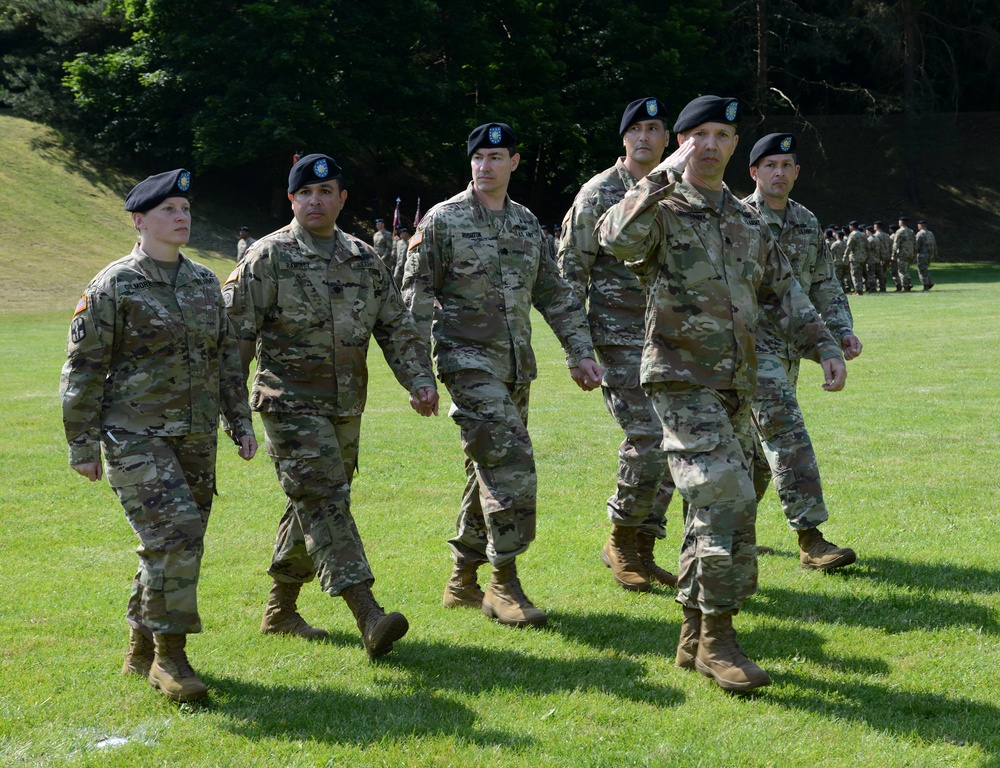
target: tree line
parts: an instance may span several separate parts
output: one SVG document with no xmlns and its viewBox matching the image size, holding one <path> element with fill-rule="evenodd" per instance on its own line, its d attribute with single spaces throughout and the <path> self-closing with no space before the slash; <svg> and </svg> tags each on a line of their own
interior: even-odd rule
<svg viewBox="0 0 1000 768">
<path fill-rule="evenodd" d="M 841 114 L 904 115 L 904 129 L 916 131 L 923 112 L 992 111 L 1000 93 L 1000 80 L 992 75 L 1000 49 L 1000 6 L 991 0 L 691 0 L 681 3 L 646 0 L 507 0 L 503 3 L 474 0 L 252 0 L 11 0 L 0 3 L 0 105 L 52 126 L 80 150 L 130 169 L 176 164 L 247 179 L 266 175 L 277 205 L 292 154 L 316 150 L 333 152 L 351 177 L 364 178 L 366 206 L 378 213 L 390 212 L 400 184 L 441 186 L 467 175 L 463 140 L 473 125 L 497 118 L 514 124 L 521 142 L 520 198 L 537 205 L 549 193 L 566 194 L 614 156 L 620 111 L 630 99 L 650 94 L 678 107 L 699 93 L 738 95 L 756 116 Z M 904 164 L 917 164 L 904 137 L 900 147 Z"/>
</svg>

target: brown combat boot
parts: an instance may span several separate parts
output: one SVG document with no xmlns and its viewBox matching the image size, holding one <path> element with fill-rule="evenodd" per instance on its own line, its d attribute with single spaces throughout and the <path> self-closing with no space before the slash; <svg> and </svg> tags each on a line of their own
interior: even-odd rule
<svg viewBox="0 0 1000 768">
<path fill-rule="evenodd" d="M 297 611 L 296 602 L 303 584 L 282 582 L 274 580 L 265 609 L 260 631 L 266 634 L 286 634 L 298 636 L 310 640 L 328 638 L 328 632 L 308 624 Z"/>
<path fill-rule="evenodd" d="M 856 554 L 852 548 L 840 548 L 825 540 L 818 528 L 811 528 L 797 531 L 800 550 L 800 561 L 802 568 L 823 571 L 830 571 L 854 563 L 856 559 Z"/>
<path fill-rule="evenodd" d="M 356 619 L 368 657 L 374 658 L 387 654 L 392 650 L 394 641 L 403 637 L 408 630 L 408 622 L 404 615 L 398 612 L 386 614 L 372 594 L 369 581 L 347 587 L 341 594 L 347 603 Z"/>
<path fill-rule="evenodd" d="M 147 679 L 154 659 L 154 646 L 153 633 L 147 628 L 138 629 L 130 628 L 129 648 L 121 671 L 122 675 L 135 674 Z"/>
<path fill-rule="evenodd" d="M 610 535 L 603 547 L 600 556 L 603 563 L 610 569 L 615 580 L 625 590 L 645 592 L 650 589 L 650 577 L 644 565 L 640 563 L 636 548 L 637 528 L 613 525 Z"/>
<path fill-rule="evenodd" d="M 653 534 L 637 531 L 636 540 L 637 556 L 640 563 L 648 572 L 650 580 L 662 585 L 672 587 L 677 587 L 677 577 L 670 572 L 656 564 L 653 552 L 656 540 Z"/>
<path fill-rule="evenodd" d="M 541 627 L 547 623 L 547 614 L 534 606 L 524 593 L 517 575 L 515 561 L 493 569 L 492 576 L 482 602 L 482 611 L 487 617 L 495 619 L 502 624 L 520 628 L 528 626 Z"/>
<path fill-rule="evenodd" d="M 148 677 L 149 684 L 160 691 L 169 699 L 179 702 L 187 702 L 202 699 L 207 695 L 207 686 L 199 679 L 189 663 L 185 652 L 186 634 L 154 634 L 155 655 Z"/>
<path fill-rule="evenodd" d="M 468 562 L 460 564 L 456 562 L 445 588 L 443 602 L 445 607 L 453 608 L 458 607 L 481 608 L 484 594 L 478 582 L 477 575 L 478 567 L 484 563 L 478 562 Z"/>
<path fill-rule="evenodd" d="M 731 622 L 735 611 L 716 616 L 705 614 L 701 617 L 702 630 L 695 659 L 695 667 L 702 674 L 715 680 L 719 686 L 728 691 L 747 691 L 770 684 L 770 679 L 766 672 L 748 659 L 736 639 L 736 633 Z"/>
<path fill-rule="evenodd" d="M 683 606 L 684 619 L 681 627 L 675 662 L 675 667 L 687 670 L 696 670 L 695 659 L 697 654 L 702 628 L 702 613 L 700 609 Z"/>
</svg>

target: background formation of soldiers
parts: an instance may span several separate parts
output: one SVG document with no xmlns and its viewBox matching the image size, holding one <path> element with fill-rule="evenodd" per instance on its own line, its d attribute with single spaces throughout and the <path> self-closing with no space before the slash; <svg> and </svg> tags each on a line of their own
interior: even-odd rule
<svg viewBox="0 0 1000 768">
<path fill-rule="evenodd" d="M 865 225 L 852 220 L 847 228 L 831 226 L 826 229 L 826 242 L 831 254 L 838 278 L 845 292 L 860 295 L 865 293 L 886 292 L 887 274 L 895 286 L 895 292 L 908 292 L 912 290 L 910 267 L 916 261 L 919 279 L 924 291 L 929 291 L 934 285 L 929 272 L 930 265 L 937 257 L 936 239 L 925 220 L 918 221 L 916 234 L 908 225 L 908 217 L 900 216 L 896 225 L 892 225 L 886 230 L 882 221 L 875 221 L 873 225 Z"/>
</svg>

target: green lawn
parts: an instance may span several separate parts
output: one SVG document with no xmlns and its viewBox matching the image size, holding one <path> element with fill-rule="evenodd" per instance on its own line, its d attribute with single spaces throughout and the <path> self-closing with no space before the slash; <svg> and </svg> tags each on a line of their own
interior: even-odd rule
<svg viewBox="0 0 1000 768">
<path fill-rule="evenodd" d="M 457 428 L 449 418 L 419 419 L 374 349 L 372 387 L 353 502 L 385 607 L 406 613 L 412 630 L 382 662 L 367 661 L 347 606 L 307 586 L 301 602 L 305 618 L 330 630 L 332 642 L 316 645 L 257 632 L 268 586 L 265 570 L 284 499 L 265 455 L 245 464 L 224 446 L 200 592 L 204 631 L 189 642 L 190 659 L 213 690 L 206 706 L 172 706 L 141 680 L 118 675 L 126 644 L 124 606 L 135 562 L 133 536 L 107 483 L 91 485 L 68 469 L 56 388 L 72 304 L 2 315 L 0 396 L 6 407 L 0 427 L 0 500 L 5 530 L 0 542 L 0 763 L 5 765 L 556 766 L 1000 766 L 998 485 L 1000 404 L 993 378 L 1000 353 L 999 267 L 936 266 L 933 292 L 859 297 L 852 303 L 865 354 L 849 365 L 848 389 L 835 395 L 821 391 L 817 365 L 805 364 L 799 392 L 821 462 L 831 520 L 823 530 L 834 541 L 858 550 L 858 564 L 829 576 L 799 570 L 795 545 L 772 492 L 760 506 L 758 539 L 778 552 L 761 560 L 760 589 L 737 619 L 743 646 L 771 674 L 774 684 L 753 697 L 730 696 L 701 676 L 672 667 L 681 614 L 668 589 L 633 595 L 615 587 L 597 555 L 608 530 L 603 505 L 612 488 L 619 436 L 597 393 L 581 393 L 566 376 L 555 340 L 538 318 L 535 344 L 543 370 L 533 389 L 531 424 L 540 475 L 538 540 L 519 563 L 527 593 L 551 615 L 545 631 L 516 631 L 489 622 L 478 612 L 445 610 L 439 602 L 450 565 L 448 546 L 463 480 Z M 679 540 L 679 505 L 675 505 L 658 558 L 674 571 Z"/>
</svg>

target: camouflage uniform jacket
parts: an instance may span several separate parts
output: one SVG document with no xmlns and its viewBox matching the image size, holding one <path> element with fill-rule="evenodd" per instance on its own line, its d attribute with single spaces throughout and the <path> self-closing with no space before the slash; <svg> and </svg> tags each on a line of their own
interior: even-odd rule
<svg viewBox="0 0 1000 768">
<path fill-rule="evenodd" d="M 917 253 L 925 258 L 929 261 L 933 261 L 936 257 L 937 253 L 936 246 L 936 239 L 932 232 L 926 229 L 918 231 L 915 237 L 915 248 Z"/>
<path fill-rule="evenodd" d="M 582 305 L 560 274 L 554 260 L 546 255 L 538 219 L 526 207 L 506 198 L 504 221 L 498 231 L 485 207 L 477 199 L 470 184 L 465 191 L 433 207 L 421 221 L 417 233 L 411 238 L 403 284 L 403 295 L 425 337 L 433 333 L 435 359 L 439 374 L 468 369 L 487 371 L 505 382 L 529 382 L 538 375 L 531 343 L 530 309 L 534 305 L 552 328 L 566 352 L 570 366 L 582 359 L 595 357 Z"/>
<path fill-rule="evenodd" d="M 846 240 L 842 239 L 836 239 L 829 247 L 831 257 L 834 265 L 842 266 L 847 264 L 846 253 Z"/>
<path fill-rule="evenodd" d="M 383 262 L 369 245 L 337 229 L 333 257 L 316 247 L 308 232 L 296 222 L 263 237 L 250 249 L 243 264 L 229 278 L 222 290 L 240 339 L 256 342 L 257 368 L 250 401 L 253 410 L 306 413 L 334 417 L 358 416 L 364 411 L 367 393 L 367 351 L 373 334 L 398 382 L 412 393 L 425 386 L 435 386 L 426 344 L 420 337 Z"/>
<path fill-rule="evenodd" d="M 217 276 L 208 268 L 181 256 L 179 270 L 174 280 L 136 245 L 131 254 L 108 265 L 90 282 L 77 307 L 71 326 L 60 386 L 65 430 L 70 449 L 70 465 L 100 461 L 100 432 L 167 437 L 217 431 L 220 409 L 231 424 L 236 438 L 252 433 L 245 383 L 234 334 L 226 314 Z"/>
<path fill-rule="evenodd" d="M 913 231 L 909 228 L 904 226 L 899 228 L 893 237 L 893 248 L 892 252 L 893 256 L 904 261 L 904 263 L 909 264 L 914 260 L 915 250 L 915 237 Z"/>
<path fill-rule="evenodd" d="M 642 347 L 644 334 L 645 293 L 637 276 L 609 251 L 600 246 L 595 231 L 598 220 L 608 208 L 620 201 L 636 182 L 620 157 L 615 166 L 593 177 L 580 189 L 563 221 L 558 256 L 559 270 L 582 302 L 587 301 L 590 328 L 595 346 L 620 345 Z"/>
<path fill-rule="evenodd" d="M 392 234 L 387 230 L 384 229 L 379 232 L 377 229 L 373 237 L 373 246 L 375 251 L 382 260 L 387 263 L 393 249 Z"/>
<path fill-rule="evenodd" d="M 755 343 L 760 308 L 771 316 L 775 328 L 789 337 L 797 356 L 813 359 L 842 358 L 842 352 L 795 279 L 790 265 L 758 215 L 724 188 L 721 209 L 717 209 L 692 186 L 663 171 L 655 171 L 643 179 L 603 216 L 598 240 L 645 279 L 650 291 L 641 373 L 641 382 L 683 382 L 720 390 L 736 390 L 750 395 L 755 390 L 757 374 Z"/>
<path fill-rule="evenodd" d="M 407 256 L 407 251 L 409 240 L 402 238 L 397 238 L 393 246 L 394 252 L 390 269 L 392 275 L 395 283 L 398 287 L 402 284 L 403 274 Z"/>
<path fill-rule="evenodd" d="M 874 241 L 876 252 L 876 256 L 879 261 L 884 264 L 889 263 L 891 256 L 892 244 L 892 240 L 889 234 L 882 230 L 876 230 L 874 237 Z"/>
<path fill-rule="evenodd" d="M 855 261 L 862 264 L 867 262 L 868 253 L 867 238 L 861 231 L 856 229 L 851 231 L 846 240 L 845 258 L 848 262 Z"/>
<path fill-rule="evenodd" d="M 773 233 L 778 229 L 777 242 L 790 263 L 794 276 L 836 340 L 841 340 L 846 334 L 853 334 L 853 319 L 847 298 L 839 281 L 835 276 L 826 244 L 815 215 L 801 204 L 789 199 L 783 218 L 769 208 L 760 193 L 756 191 L 742 201 L 757 212 Z M 756 348 L 756 352 L 772 354 L 787 360 L 797 360 L 799 356 L 778 329 L 774 327 L 769 317 L 762 312 L 759 321 Z"/>
</svg>

